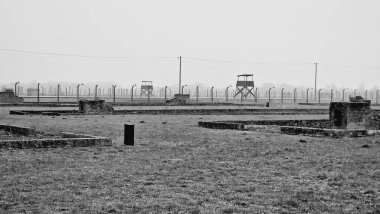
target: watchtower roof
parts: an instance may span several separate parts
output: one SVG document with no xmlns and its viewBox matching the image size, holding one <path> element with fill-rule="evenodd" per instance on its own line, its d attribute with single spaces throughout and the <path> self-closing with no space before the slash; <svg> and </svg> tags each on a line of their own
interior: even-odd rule
<svg viewBox="0 0 380 214">
<path fill-rule="evenodd" d="M 247 77 L 253 76 L 253 74 L 240 74 L 242 75 L 237 75 L 238 77 L 242 76 Z"/>
<path fill-rule="evenodd" d="M 152 85 L 152 81 L 142 81 L 142 85 Z"/>
</svg>

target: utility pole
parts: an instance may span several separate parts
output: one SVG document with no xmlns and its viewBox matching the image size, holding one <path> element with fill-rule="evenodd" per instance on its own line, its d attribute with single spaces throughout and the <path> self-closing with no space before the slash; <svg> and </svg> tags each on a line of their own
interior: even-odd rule
<svg viewBox="0 0 380 214">
<path fill-rule="evenodd" d="M 316 61 L 315 66 L 315 88 L 314 86 L 315 91 L 314 96 L 315 94 L 314 99 L 316 101 L 317 87 L 317 74 L 318 68 L 318 64 Z"/>
<path fill-rule="evenodd" d="M 182 58 L 180 55 L 179 60 L 180 64 L 179 65 L 179 92 L 178 90 L 179 94 L 181 94 L 181 66 L 182 62 L 181 64 L 182 60 Z"/>
</svg>

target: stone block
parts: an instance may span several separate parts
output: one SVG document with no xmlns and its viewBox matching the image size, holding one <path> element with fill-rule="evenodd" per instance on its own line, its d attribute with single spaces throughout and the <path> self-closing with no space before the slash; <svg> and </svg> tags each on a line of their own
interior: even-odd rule
<svg viewBox="0 0 380 214">
<path fill-rule="evenodd" d="M 340 129 L 347 129 L 351 130 L 358 129 L 371 129 L 378 130 L 380 127 L 380 117 L 375 111 L 370 108 L 370 101 L 363 100 L 359 99 L 350 99 L 354 102 L 331 102 L 329 110 L 329 118 L 334 127 Z"/>
<path fill-rule="evenodd" d="M 173 99 L 167 101 L 167 104 L 172 105 L 182 105 L 186 103 L 190 98 L 190 94 L 175 94 Z"/>
<path fill-rule="evenodd" d="M 14 90 L 8 90 L 0 92 L 0 103 L 20 103 L 24 102 L 24 99 L 15 95 L 13 91 Z"/>
<path fill-rule="evenodd" d="M 242 124 L 236 123 L 232 123 L 214 122 L 201 122 L 203 121 L 198 122 L 198 124 L 200 127 L 215 129 L 229 129 L 240 130 L 244 130 L 244 125 Z"/>
<path fill-rule="evenodd" d="M 88 114 L 107 113 L 113 113 L 114 111 L 113 107 L 109 105 L 104 101 L 106 100 L 80 100 L 79 103 L 79 112 L 81 113 Z"/>
</svg>

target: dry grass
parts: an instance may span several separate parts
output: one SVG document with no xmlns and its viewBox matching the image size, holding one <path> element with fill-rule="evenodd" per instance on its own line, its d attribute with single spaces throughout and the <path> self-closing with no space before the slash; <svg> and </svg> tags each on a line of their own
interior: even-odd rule
<svg viewBox="0 0 380 214">
<path fill-rule="evenodd" d="M 34 127 L 38 130 L 51 132 L 66 131 L 111 137 L 114 143 L 112 147 L 63 148 L 47 149 L 0 150 L 0 213 L 209 213 L 380 213 L 380 140 L 380 136 L 351 139 L 333 139 L 283 135 L 271 132 L 247 132 L 228 130 L 211 130 L 198 127 L 197 122 L 201 120 L 212 120 L 295 119 L 321 119 L 326 117 L 316 116 L 208 116 L 142 115 L 88 116 L 30 116 L 8 115 L 8 108 L 0 112 L 1 123 Z M 135 135 L 136 147 L 123 146 L 123 124 L 135 124 Z"/>
</svg>

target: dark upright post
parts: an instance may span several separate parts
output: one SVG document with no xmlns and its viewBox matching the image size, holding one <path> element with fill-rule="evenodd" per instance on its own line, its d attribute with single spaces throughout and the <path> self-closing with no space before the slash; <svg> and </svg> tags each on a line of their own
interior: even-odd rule
<svg viewBox="0 0 380 214">
<path fill-rule="evenodd" d="M 131 125 L 125 124 L 124 131 L 125 131 L 124 136 L 124 145 L 127 145 L 134 146 L 134 125 Z"/>
</svg>

